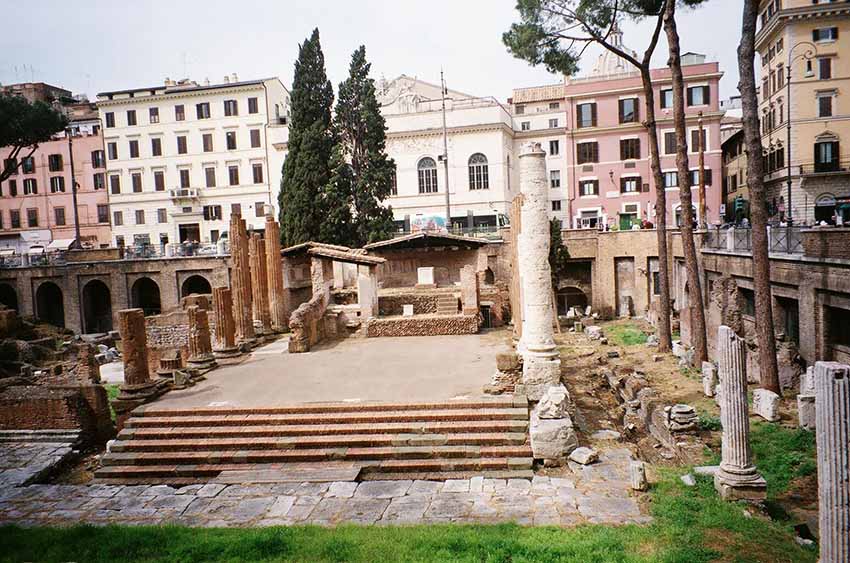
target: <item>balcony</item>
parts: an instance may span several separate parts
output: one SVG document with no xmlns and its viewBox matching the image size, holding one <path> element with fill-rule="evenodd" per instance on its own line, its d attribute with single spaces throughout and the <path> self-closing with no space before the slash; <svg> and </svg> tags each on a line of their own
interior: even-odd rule
<svg viewBox="0 0 850 563">
<path fill-rule="evenodd" d="M 198 188 L 179 188 L 169 190 L 170 198 L 175 201 L 194 200 L 199 200 L 200 196 Z"/>
</svg>

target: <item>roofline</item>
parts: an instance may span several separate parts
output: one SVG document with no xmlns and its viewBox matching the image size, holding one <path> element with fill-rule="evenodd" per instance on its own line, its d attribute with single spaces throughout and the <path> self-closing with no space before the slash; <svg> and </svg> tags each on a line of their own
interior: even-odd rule
<svg viewBox="0 0 850 563">
<path fill-rule="evenodd" d="M 454 240 L 454 241 L 471 243 L 482 246 L 490 243 L 486 240 L 447 233 L 429 233 L 425 231 L 409 234 L 403 236 L 368 244 L 363 247 L 368 250 L 379 249 L 399 243 L 422 238 L 438 238 Z"/>
<path fill-rule="evenodd" d="M 278 77 L 270 77 L 261 79 L 241 81 L 226 83 L 194 86 L 168 91 L 164 84 L 155 86 L 112 91 L 107 91 L 96 94 L 97 97 L 119 94 L 128 94 L 132 93 L 163 89 L 164 91 L 155 95 L 167 95 L 173 93 L 193 92 L 200 91 L 252 85 L 259 85 L 271 80 L 278 80 L 283 84 Z M 102 100 L 106 102 L 112 100 Z"/>
</svg>

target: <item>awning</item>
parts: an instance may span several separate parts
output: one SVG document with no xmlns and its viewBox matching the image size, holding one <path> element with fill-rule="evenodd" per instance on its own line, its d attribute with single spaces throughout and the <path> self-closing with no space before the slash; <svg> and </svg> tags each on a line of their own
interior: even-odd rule
<svg viewBox="0 0 850 563">
<path fill-rule="evenodd" d="M 16 254 L 15 249 L 8 248 L 10 249 L 0 249 L 0 256 L 12 256 Z"/>
<path fill-rule="evenodd" d="M 47 250 L 68 250 L 74 243 L 76 239 L 55 239 L 48 245 Z"/>
</svg>

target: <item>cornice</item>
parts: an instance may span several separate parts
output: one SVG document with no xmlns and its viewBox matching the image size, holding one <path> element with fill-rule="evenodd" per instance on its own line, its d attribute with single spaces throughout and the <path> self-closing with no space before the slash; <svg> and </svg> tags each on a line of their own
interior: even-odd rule
<svg viewBox="0 0 850 563">
<path fill-rule="evenodd" d="M 568 100 L 578 100 L 585 98 L 604 95 L 630 93 L 630 92 L 641 93 L 643 92 L 642 84 L 638 83 L 633 86 L 603 89 L 577 93 L 570 93 L 568 84 L 565 98 Z M 716 72 L 691 75 L 685 75 L 684 79 L 686 83 L 700 80 L 720 79 L 725 74 L 721 71 Z M 672 84 L 672 77 L 651 78 L 652 86 L 661 85 Z M 605 80 L 600 80 L 599 83 L 610 82 Z"/>
<path fill-rule="evenodd" d="M 455 127 L 449 127 L 445 130 L 450 134 L 461 134 L 494 131 L 500 131 L 513 134 L 513 130 L 508 126 L 501 122 L 481 124 Z M 387 139 L 400 139 L 413 138 L 427 136 L 442 136 L 442 128 L 429 128 L 427 129 L 407 130 L 387 133 Z"/>
<path fill-rule="evenodd" d="M 760 51 L 768 38 L 781 28 L 794 21 L 811 19 L 815 19 L 840 16 L 850 16 L 850 4 L 829 3 L 795 8 L 782 9 L 756 34 L 755 43 L 756 50 Z"/>
<path fill-rule="evenodd" d="M 233 92 L 260 91 L 264 91 L 261 84 L 255 85 L 245 85 L 230 87 L 218 88 L 214 90 L 197 90 L 176 91 L 166 92 L 161 94 L 138 97 L 128 97 L 126 98 L 98 100 L 96 104 L 99 108 L 126 105 L 131 105 L 139 103 L 148 103 L 185 98 L 198 98 L 209 97 L 211 93 L 217 94 L 224 94 Z"/>
</svg>

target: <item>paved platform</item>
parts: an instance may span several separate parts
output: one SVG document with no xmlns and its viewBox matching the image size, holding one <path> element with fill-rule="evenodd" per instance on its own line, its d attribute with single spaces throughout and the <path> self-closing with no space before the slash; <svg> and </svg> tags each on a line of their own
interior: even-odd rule
<svg viewBox="0 0 850 563">
<path fill-rule="evenodd" d="M 221 366 L 206 375 L 207 380 L 189 389 L 169 392 L 155 404 L 165 407 L 220 406 L 272 406 L 314 402 L 367 401 L 396 402 L 423 401 L 439 401 L 461 397 L 481 397 L 483 385 L 488 384 L 496 369 L 495 353 L 509 350 L 507 330 L 497 330 L 475 335 L 361 339 L 350 338 L 319 345 L 308 353 L 288 354 L 284 338 L 255 350 L 249 359 L 238 364 Z"/>
<path fill-rule="evenodd" d="M 392 481 L 257 484 L 253 485 L 212 483 L 182 487 L 93 485 L 86 486 L 38 485 L 0 490 L 0 524 L 11 523 L 22 525 L 124 524 L 139 525 L 173 524 L 206 527 L 237 527 L 304 524 L 331 525 L 345 523 L 372 524 L 485 523 L 512 522 L 528 525 L 572 526 L 585 523 L 625 524 L 650 522 L 651 518 L 642 513 L 636 495 L 630 490 L 628 478 L 629 451 L 624 448 L 602 451 L 599 463 L 584 467 L 570 464 L 561 477 L 536 476 L 532 479 L 489 479 L 482 477 L 441 481 L 398 480 Z"/>
</svg>

